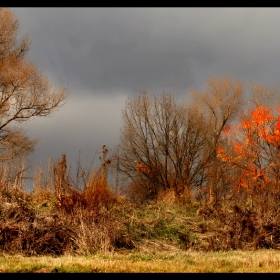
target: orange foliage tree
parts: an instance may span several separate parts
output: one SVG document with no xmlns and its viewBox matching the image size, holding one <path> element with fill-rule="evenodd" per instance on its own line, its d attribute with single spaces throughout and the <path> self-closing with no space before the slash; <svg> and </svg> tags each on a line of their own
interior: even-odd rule
<svg viewBox="0 0 280 280">
<path fill-rule="evenodd" d="M 267 194 L 272 192 L 276 193 L 279 185 L 279 176 L 280 166 L 279 162 L 280 156 L 280 106 L 277 114 L 272 109 L 265 106 L 257 106 L 251 113 L 250 117 L 244 118 L 242 122 L 231 129 L 224 130 L 223 133 L 228 141 L 228 145 L 218 147 L 217 152 L 220 159 L 232 169 L 232 173 L 236 175 L 231 177 L 232 185 L 238 192 L 244 192 L 252 199 L 253 195 L 257 193 Z M 239 174 L 237 179 L 236 174 Z"/>
</svg>

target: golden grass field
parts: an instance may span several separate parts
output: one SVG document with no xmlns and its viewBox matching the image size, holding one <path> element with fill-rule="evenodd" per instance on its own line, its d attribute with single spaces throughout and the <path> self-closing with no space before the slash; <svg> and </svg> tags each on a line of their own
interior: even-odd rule
<svg viewBox="0 0 280 280">
<path fill-rule="evenodd" d="M 84 256 L 65 256 L 55 257 L 45 256 L 35 257 L 11 256 L 5 255 L 0 257 L 0 269 L 1 273 L 25 273 L 29 272 L 36 273 L 138 273 L 233 273 L 247 272 L 256 273 L 280 273 L 280 252 L 276 250 L 240 251 L 218 252 L 177 252 L 156 252 L 152 250 L 145 253 L 135 252 L 107 253 Z"/>
</svg>

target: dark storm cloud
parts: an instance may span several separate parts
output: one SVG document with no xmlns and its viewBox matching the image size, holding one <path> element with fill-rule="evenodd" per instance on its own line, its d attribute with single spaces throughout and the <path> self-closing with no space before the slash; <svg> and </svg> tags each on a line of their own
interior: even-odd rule
<svg viewBox="0 0 280 280">
<path fill-rule="evenodd" d="M 158 88 L 162 89 L 175 87 L 184 88 L 191 83 L 191 64 L 188 58 L 187 49 L 181 44 L 185 40 L 177 36 L 173 37 L 168 33 L 164 35 L 157 31 L 157 26 L 161 20 L 157 21 L 157 11 L 154 15 L 153 9 L 119 9 L 115 8 L 111 9 L 90 8 L 86 9 L 72 8 L 55 8 L 39 9 L 15 9 L 25 22 L 30 18 L 33 23 L 36 19 L 36 27 L 32 26 L 29 30 L 34 42 L 33 47 L 32 57 L 36 59 L 38 65 L 45 65 L 46 72 L 56 70 L 60 78 L 77 87 L 86 87 L 90 90 L 109 93 L 123 90 L 137 92 L 143 88 L 154 89 Z M 32 15 L 24 17 L 26 12 Z"/>
<path fill-rule="evenodd" d="M 278 27 L 280 10 L 276 8 L 267 9 L 253 8 L 16 8 L 16 12 L 21 16 L 21 21 L 25 26 L 25 31 L 31 34 L 34 42 L 32 55 L 39 65 L 44 65 L 45 69 L 50 72 L 56 71 L 57 79 L 62 80 L 78 88 L 82 86 L 93 92 L 113 93 L 117 91 L 138 92 L 142 89 L 154 91 L 169 90 L 175 93 L 184 93 L 198 83 L 202 83 L 211 75 L 222 75 L 228 72 L 239 79 L 243 77 L 254 80 L 259 79 L 264 81 L 268 78 L 273 82 L 277 82 L 275 75 L 269 77 L 261 72 L 260 68 L 270 65 L 273 69 L 275 62 L 275 57 L 279 44 Z"/>
<path fill-rule="evenodd" d="M 238 78 L 266 80 L 260 74 L 260 69 L 270 64 L 274 68 L 275 60 L 274 56 L 279 46 L 278 26 L 280 9 L 238 8 L 92 8 L 15 8 L 25 26 L 26 31 L 32 34 L 34 51 L 32 55 L 39 65 L 43 65 L 48 72 L 56 71 L 57 78 L 77 88 L 82 87 L 94 92 L 98 91 L 107 94 L 123 91 L 137 93 L 142 89 L 162 91 L 164 90 L 179 94 L 185 93 L 192 87 L 197 85 L 199 78 L 201 84 L 211 75 L 221 75 L 228 73 Z M 270 79 L 273 81 L 273 73 Z"/>
</svg>

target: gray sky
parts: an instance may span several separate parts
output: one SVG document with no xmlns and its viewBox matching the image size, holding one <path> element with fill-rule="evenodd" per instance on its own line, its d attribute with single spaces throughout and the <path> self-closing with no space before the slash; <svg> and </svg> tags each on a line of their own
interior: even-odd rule
<svg viewBox="0 0 280 280">
<path fill-rule="evenodd" d="M 47 118 L 36 118 L 24 126 L 30 137 L 40 139 L 30 160 L 32 164 L 46 164 L 50 157 L 58 158 L 64 152 L 73 167 L 79 156 L 93 158 L 95 153 L 105 143 L 109 150 L 118 144 L 119 132 L 122 125 L 121 112 L 129 95 L 138 95 L 142 89 L 152 93 L 170 92 L 179 98 L 186 98 L 189 92 L 195 88 L 203 90 L 210 75 L 219 78 L 227 74 L 232 78 L 245 82 L 256 83 L 269 87 L 280 87 L 280 37 L 279 33 L 280 19 L 280 8 L 213 8 L 201 8 L 184 7 L 178 8 L 100 8 L 96 7 L 74 8 L 67 7 L 41 8 L 10 8 L 18 16 L 20 23 L 19 36 L 29 34 L 32 44 L 28 56 L 51 80 L 55 85 L 68 87 L 69 95 L 64 106 Z"/>
</svg>

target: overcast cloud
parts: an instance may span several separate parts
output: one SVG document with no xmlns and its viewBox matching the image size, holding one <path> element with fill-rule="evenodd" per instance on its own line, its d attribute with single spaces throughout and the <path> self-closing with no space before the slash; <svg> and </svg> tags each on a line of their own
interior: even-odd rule
<svg viewBox="0 0 280 280">
<path fill-rule="evenodd" d="M 41 138 L 34 153 L 30 158 L 33 165 L 39 162 L 46 163 L 50 157 L 60 158 L 61 153 L 66 153 L 69 161 L 75 163 L 79 154 L 93 156 L 105 143 L 109 149 L 118 144 L 119 130 L 122 125 L 121 112 L 129 95 L 138 95 L 142 89 L 154 93 L 169 92 L 181 98 L 187 97 L 188 93 L 195 88 L 203 90 L 209 76 L 221 77 L 228 73 L 231 78 L 250 83 L 256 82 L 267 87 L 280 87 L 280 58 L 279 54 L 280 46 L 279 28 L 280 24 L 280 8 L 191 8 L 96 8 L 92 7 L 80 8 L 33 8 L 10 8 L 18 16 L 20 23 L 20 35 L 29 34 L 32 44 L 28 56 L 52 81 L 56 85 L 66 85 L 70 93 L 64 106 L 50 117 L 34 120 L 25 125 L 31 138 Z"/>
</svg>

